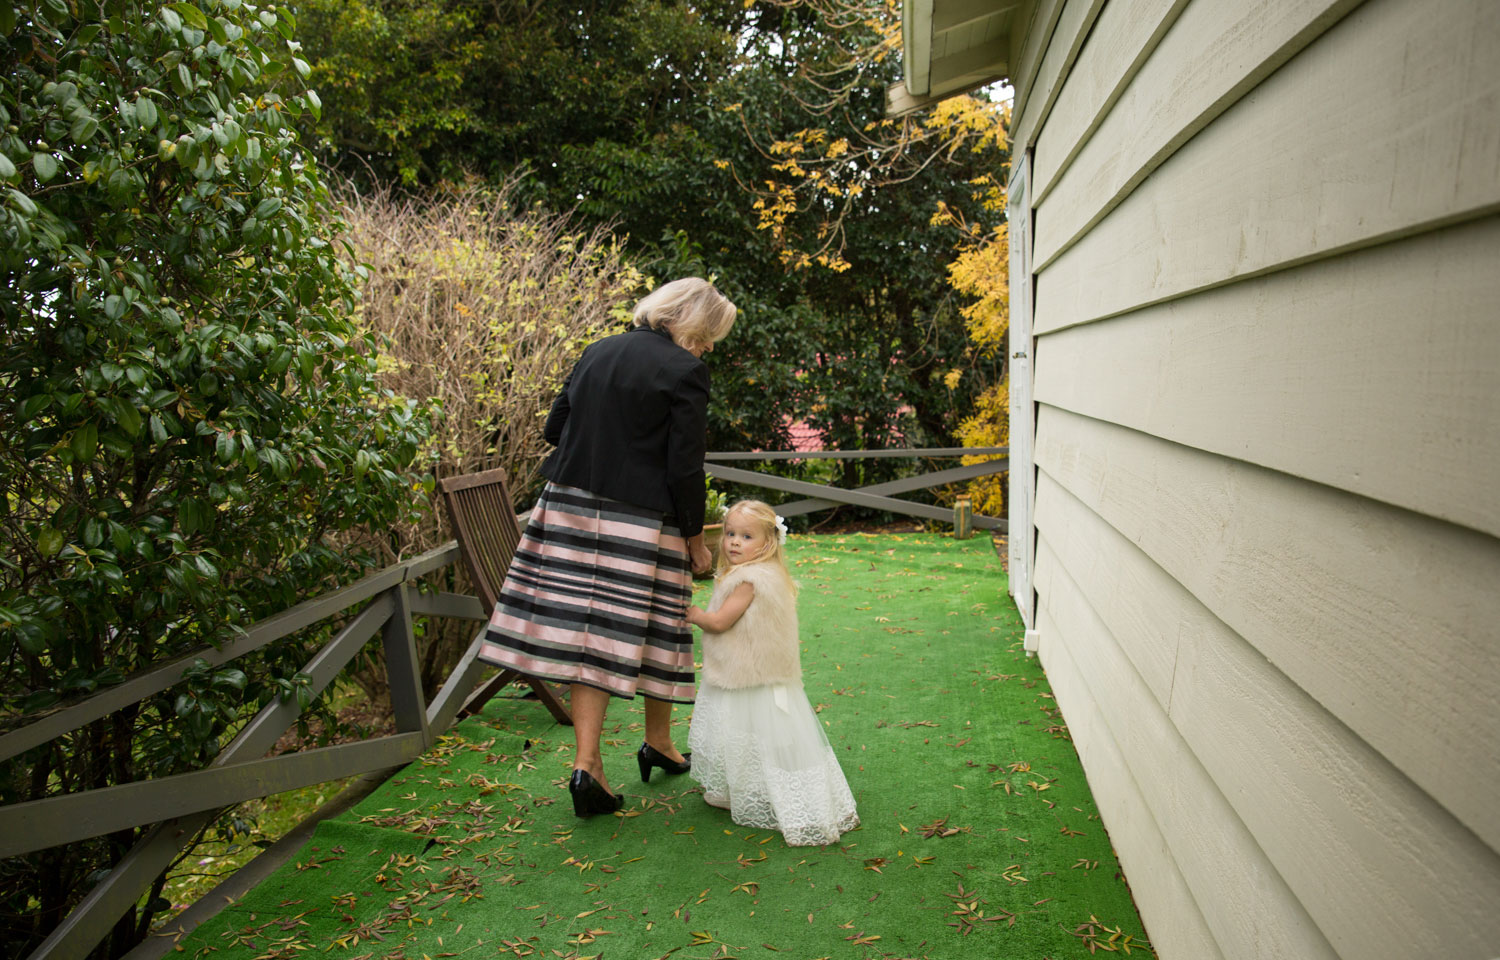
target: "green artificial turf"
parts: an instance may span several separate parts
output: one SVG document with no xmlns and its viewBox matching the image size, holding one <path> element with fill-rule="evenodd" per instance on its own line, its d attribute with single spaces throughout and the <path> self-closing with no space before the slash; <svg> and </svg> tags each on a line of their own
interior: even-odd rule
<svg viewBox="0 0 1500 960">
<path fill-rule="evenodd" d="M 1021 652 L 1021 627 L 990 541 L 914 535 L 796 537 L 788 544 L 801 594 L 805 688 L 826 726 L 858 803 L 862 826 L 826 848 L 789 847 L 778 834 L 737 827 L 724 811 L 707 806 L 690 775 L 640 781 L 633 763 L 643 721 L 640 703 L 612 702 L 605 730 L 606 773 L 629 800 L 621 816 L 576 819 L 564 788 L 571 765 L 572 736 L 532 700 L 498 698 L 350 812 L 324 825 L 294 861 L 181 945 L 188 954 L 255 960 L 327 953 L 336 957 L 596 957 L 613 959 L 738 957 L 975 957 L 1028 959 L 1086 957 L 1099 950 L 1151 955 L 1067 733 L 1038 664 Z M 676 740 L 685 747 L 690 708 L 677 708 Z"/>
</svg>

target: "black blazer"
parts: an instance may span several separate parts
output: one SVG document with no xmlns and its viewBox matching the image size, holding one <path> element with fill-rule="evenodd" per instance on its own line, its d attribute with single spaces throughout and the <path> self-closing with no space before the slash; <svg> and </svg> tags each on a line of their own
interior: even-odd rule
<svg viewBox="0 0 1500 960">
<path fill-rule="evenodd" d="M 544 462 L 540 472 L 550 480 L 651 509 L 673 518 L 685 538 L 701 533 L 704 518 L 706 429 L 709 380 L 706 364 L 673 341 L 668 333 L 640 327 L 601 339 L 586 348 L 554 402 L 544 428 L 544 437 L 557 447 Z"/>
</svg>

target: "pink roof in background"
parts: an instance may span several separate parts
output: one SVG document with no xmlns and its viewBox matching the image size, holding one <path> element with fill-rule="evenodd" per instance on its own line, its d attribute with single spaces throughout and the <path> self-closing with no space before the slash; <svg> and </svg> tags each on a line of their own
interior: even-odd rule
<svg viewBox="0 0 1500 960">
<path fill-rule="evenodd" d="M 788 430 L 791 442 L 791 449 L 802 452 L 822 450 L 825 446 L 825 438 L 823 432 L 801 421 L 794 423 L 789 423 Z"/>
<path fill-rule="evenodd" d="M 820 451 L 827 448 L 826 437 L 822 431 L 809 425 L 804 421 L 792 422 L 789 417 L 783 421 L 787 424 L 792 450 L 800 452 Z M 905 443 L 905 436 L 898 431 L 893 439 Z M 912 407 L 902 407 L 900 413 L 911 413 Z"/>
</svg>

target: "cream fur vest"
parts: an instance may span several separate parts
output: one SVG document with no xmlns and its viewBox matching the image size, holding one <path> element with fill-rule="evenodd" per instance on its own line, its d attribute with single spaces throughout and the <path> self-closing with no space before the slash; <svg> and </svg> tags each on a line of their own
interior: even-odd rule
<svg viewBox="0 0 1500 960">
<path fill-rule="evenodd" d="M 755 589 L 754 598 L 736 623 L 723 633 L 704 632 L 702 636 L 704 681 L 719 688 L 734 689 L 775 684 L 801 684 L 800 648 L 795 600 L 785 574 L 770 563 L 753 562 L 736 566 L 727 571 L 716 585 L 708 610 L 716 611 L 739 584 L 749 582 Z"/>
</svg>

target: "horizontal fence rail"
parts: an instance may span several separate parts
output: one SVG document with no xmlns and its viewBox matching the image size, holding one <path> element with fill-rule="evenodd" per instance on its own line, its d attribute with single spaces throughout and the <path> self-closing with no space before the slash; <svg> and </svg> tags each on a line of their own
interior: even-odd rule
<svg viewBox="0 0 1500 960">
<path fill-rule="evenodd" d="M 905 457 L 947 458 L 973 456 L 1008 455 L 1008 447 L 986 447 L 982 448 L 890 448 L 871 450 L 837 451 L 824 450 L 812 451 L 758 451 L 710 452 L 705 455 L 705 459 L 711 461 L 740 461 L 827 459 L 871 459 Z"/>
<path fill-rule="evenodd" d="M 777 505 L 777 512 L 784 516 L 796 516 L 845 504 L 865 507 L 931 520 L 954 522 L 953 510 L 894 498 L 888 495 L 965 481 L 1009 470 L 1008 447 L 982 448 L 909 448 L 855 451 L 791 451 L 713 452 L 706 454 L 705 470 L 711 476 L 728 481 L 801 495 L 803 499 Z M 856 459 L 901 457 L 938 459 L 971 456 L 997 456 L 1001 458 L 849 490 L 723 465 L 735 461 L 783 461 L 809 459 Z M 1009 528 L 1005 519 L 975 514 L 971 521 L 974 528 L 1005 532 Z"/>
<path fill-rule="evenodd" d="M 368 641 L 381 637 L 396 728 L 394 735 L 269 757 L 264 756 L 301 715 L 303 709 L 295 697 L 266 703 L 203 770 L 0 807 L 0 857 L 14 856 L 122 830 L 151 825 L 148 831 L 31 955 L 30 960 L 82 960 L 220 810 L 243 801 L 345 777 L 393 770 L 423 754 L 457 717 L 486 665 L 477 660 L 478 635 L 461 663 L 429 704 L 422 694 L 413 628 L 416 615 L 481 620 L 488 618 L 476 597 L 450 593 L 419 594 L 415 582 L 458 561 L 459 544 L 452 542 L 259 621 L 220 648 L 206 647 L 143 671 L 110 688 L 0 736 L 0 759 L 10 759 L 118 710 L 171 688 L 198 658 L 218 666 L 369 602 L 307 661 L 301 672 L 313 697 L 322 693 Z M 159 956 L 171 949 L 170 939 L 159 938 L 132 951 L 132 956 Z"/>
<path fill-rule="evenodd" d="M 252 652 L 365 600 L 401 582 L 405 567 L 390 567 L 330 593 L 297 605 L 253 625 L 241 635 L 218 648 L 205 646 L 176 659 L 137 674 L 114 686 L 19 729 L 0 736 L 0 760 L 8 759 L 119 710 L 163 691 L 180 682 L 185 669 L 201 658 L 211 666 L 217 666 Z"/>
</svg>

